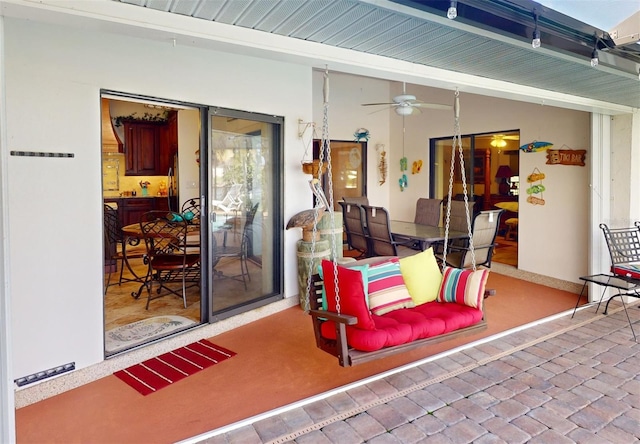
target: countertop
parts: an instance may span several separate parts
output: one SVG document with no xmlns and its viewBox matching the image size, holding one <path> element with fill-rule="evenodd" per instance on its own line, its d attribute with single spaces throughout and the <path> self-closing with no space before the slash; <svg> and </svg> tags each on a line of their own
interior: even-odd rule
<svg viewBox="0 0 640 444">
<path fill-rule="evenodd" d="M 104 201 L 105 200 L 124 199 L 134 199 L 145 198 L 143 199 L 152 198 L 161 198 L 163 199 L 168 197 L 166 196 L 154 196 L 150 195 L 144 196 L 140 195 L 132 196 L 123 196 L 115 195 L 113 196 L 103 196 Z"/>
</svg>

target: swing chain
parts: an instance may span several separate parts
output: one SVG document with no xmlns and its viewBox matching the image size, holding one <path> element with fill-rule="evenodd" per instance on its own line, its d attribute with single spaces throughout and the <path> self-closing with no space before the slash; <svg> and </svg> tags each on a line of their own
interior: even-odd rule
<svg viewBox="0 0 640 444">
<path fill-rule="evenodd" d="M 455 92 L 454 113 L 454 135 L 452 141 L 452 150 L 450 172 L 446 214 L 445 219 L 445 235 L 443 249 L 443 254 L 442 271 L 446 266 L 446 260 L 448 248 L 448 237 L 450 225 L 450 218 L 453 189 L 453 182 L 456 158 L 456 150 L 457 148 L 460 164 L 461 178 L 463 186 L 463 195 L 465 206 L 465 212 L 468 231 L 469 245 L 471 253 L 473 271 L 476 271 L 476 265 L 475 250 L 473 244 L 472 230 L 469 206 L 464 157 L 459 118 L 460 107 L 459 100 L 459 92 L 457 88 Z"/>
<path fill-rule="evenodd" d="M 323 97 L 324 97 L 323 110 L 322 139 L 321 148 L 319 154 L 318 177 L 311 180 L 320 182 L 323 169 L 325 151 L 327 154 L 327 167 L 329 194 L 328 204 L 325 210 L 330 212 L 331 226 L 334 226 L 335 216 L 333 209 L 333 190 L 332 179 L 331 152 L 329 139 L 328 118 L 328 106 L 329 88 L 328 67 L 324 74 Z M 319 214 L 319 210 L 323 203 L 321 199 L 317 198 L 314 208 L 314 220 L 312 233 L 311 258 L 309 262 L 305 299 L 305 310 L 309 311 L 310 305 L 309 297 L 311 289 L 311 278 L 314 273 L 315 252 Z M 337 253 L 335 247 L 335 242 L 331 242 L 331 255 L 333 258 L 335 298 L 336 300 L 336 311 L 340 314 L 340 299 L 337 274 Z"/>
</svg>

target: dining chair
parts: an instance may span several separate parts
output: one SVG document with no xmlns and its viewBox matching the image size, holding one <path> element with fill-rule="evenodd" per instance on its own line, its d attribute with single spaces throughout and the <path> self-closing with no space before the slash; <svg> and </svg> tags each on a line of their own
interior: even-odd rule
<svg viewBox="0 0 640 444">
<path fill-rule="evenodd" d="M 415 251 L 408 247 L 414 242 L 410 239 L 395 239 L 391 232 L 389 215 L 387 210 L 382 207 L 363 205 L 367 226 L 370 251 L 370 256 L 397 256 L 402 257 L 415 254 Z"/>
<path fill-rule="evenodd" d="M 365 205 L 369 205 L 369 202 L 368 197 L 363 195 L 364 196 L 359 196 L 343 197 L 342 200 L 347 203 L 354 204 Z"/>
<path fill-rule="evenodd" d="M 341 201 L 339 203 L 342 209 L 343 219 L 343 223 L 347 239 L 347 244 L 349 249 L 358 251 L 360 253 L 356 258 L 360 258 L 368 256 L 369 246 L 365 225 L 366 225 L 365 216 L 362 206 L 356 203 L 348 203 Z"/>
<path fill-rule="evenodd" d="M 218 234 L 222 232 L 222 242 L 217 238 L 215 232 L 212 238 L 213 259 L 214 269 L 214 278 L 224 278 L 231 279 L 243 282 L 245 290 L 247 290 L 247 281 L 252 281 L 248 269 L 248 257 L 252 247 L 254 219 L 260 203 L 256 203 L 245 214 L 245 219 L 240 241 L 229 242 L 224 229 L 218 230 Z M 225 274 L 221 269 L 229 263 L 224 259 L 235 259 L 239 260 L 240 270 L 239 274 L 233 275 Z"/>
<path fill-rule="evenodd" d="M 104 236 L 105 258 L 105 271 L 107 274 L 107 280 L 105 286 L 105 295 L 110 285 L 113 285 L 138 280 L 138 277 L 131 267 L 129 260 L 143 258 L 146 253 L 146 249 L 144 245 L 139 245 L 141 240 L 137 239 L 129 241 L 123 234 L 117 209 L 108 204 L 104 204 L 103 209 L 104 227 L 103 225 Z M 119 278 L 117 282 L 111 282 L 111 274 L 120 268 Z M 128 268 L 132 277 L 126 277 L 123 275 L 125 267 Z M 125 242 L 130 242 L 128 243 L 125 247 Z"/>
<path fill-rule="evenodd" d="M 184 202 L 181 208 L 181 214 L 188 225 L 199 225 L 201 217 L 200 198 L 191 198 Z M 186 241 L 187 248 L 200 248 L 200 232 L 198 231 L 188 230 Z"/>
<path fill-rule="evenodd" d="M 185 219 L 188 223 L 199 220 L 201 215 L 200 202 L 200 198 L 193 198 L 186 200 L 183 204 L 181 208 L 181 213 L 183 216 L 188 215 Z"/>
<path fill-rule="evenodd" d="M 416 210 L 414 219 L 414 223 L 431 226 L 439 226 L 441 221 L 441 217 L 442 199 L 437 199 L 419 198 L 416 203 Z"/>
<path fill-rule="evenodd" d="M 459 268 L 468 268 L 472 266 L 473 262 L 472 254 L 475 254 L 475 262 L 476 266 L 484 266 L 490 269 L 492 258 L 496 244 L 496 238 L 500 224 L 500 219 L 505 210 L 500 209 L 482 211 L 474 216 L 472 224 L 472 238 L 473 250 L 470 243 L 463 246 L 449 245 L 446 258 L 446 264 L 452 267 Z M 441 253 L 436 253 L 436 258 L 441 262 L 444 258 Z"/>
<path fill-rule="evenodd" d="M 144 214 L 140 223 L 141 230 L 145 243 L 147 252 L 145 260 L 148 266 L 148 273 L 143 285 L 147 288 L 148 295 L 146 309 L 148 309 L 150 301 L 166 295 L 161 294 L 163 289 L 170 293 L 182 298 L 185 308 L 187 307 L 186 290 L 191 287 L 200 285 L 200 254 L 188 251 L 186 243 L 188 226 L 186 222 L 178 213 L 162 211 L 152 211 Z M 175 289 L 166 284 L 180 283 L 182 287 Z M 151 296 L 155 282 L 158 286 L 155 296 Z"/>
</svg>

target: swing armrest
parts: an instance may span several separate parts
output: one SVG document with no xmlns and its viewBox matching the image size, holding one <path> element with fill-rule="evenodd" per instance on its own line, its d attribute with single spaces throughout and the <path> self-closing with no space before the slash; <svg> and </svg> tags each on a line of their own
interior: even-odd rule
<svg viewBox="0 0 640 444">
<path fill-rule="evenodd" d="M 314 322 L 320 319 L 325 320 L 333 321 L 337 323 L 348 325 L 355 325 L 358 321 L 357 317 L 351 315 L 339 314 L 334 312 L 323 310 L 310 310 L 309 313 L 313 318 Z"/>
</svg>

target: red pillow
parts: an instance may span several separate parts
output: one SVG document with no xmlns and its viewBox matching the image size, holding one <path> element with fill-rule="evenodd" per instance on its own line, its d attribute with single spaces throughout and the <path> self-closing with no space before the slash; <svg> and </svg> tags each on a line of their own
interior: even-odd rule
<svg viewBox="0 0 640 444">
<path fill-rule="evenodd" d="M 357 317 L 358 321 L 355 327 L 367 330 L 375 330 L 375 324 L 366 303 L 366 298 L 361 271 L 338 266 L 338 289 L 340 300 L 340 313 Z M 336 305 L 336 295 L 334 279 L 329 278 L 323 280 L 326 293 L 327 305 L 328 311 L 337 312 Z M 332 261 L 322 260 L 323 277 L 334 277 L 334 264 Z"/>
</svg>

